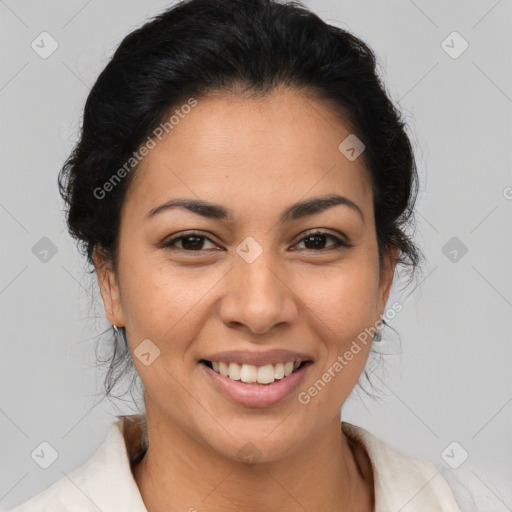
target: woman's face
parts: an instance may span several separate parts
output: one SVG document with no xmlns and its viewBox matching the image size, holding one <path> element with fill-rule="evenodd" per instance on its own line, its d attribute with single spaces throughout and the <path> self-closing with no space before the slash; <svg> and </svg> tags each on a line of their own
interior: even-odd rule
<svg viewBox="0 0 512 512">
<path fill-rule="evenodd" d="M 247 442 L 253 443 L 263 461 L 281 458 L 317 439 L 339 415 L 340 408 L 358 380 L 370 350 L 370 339 L 349 361 L 344 355 L 365 328 L 373 328 L 383 313 L 392 278 L 394 262 L 380 273 L 370 182 L 362 158 L 348 159 L 337 146 L 352 132 L 332 114 L 328 105 L 291 89 L 283 89 L 258 100 L 235 94 L 211 95 L 201 99 L 143 159 L 130 186 L 121 213 L 118 275 L 97 266 L 107 315 L 110 322 L 125 327 L 135 366 L 144 386 L 148 421 L 166 425 L 234 460 Z M 190 210 L 184 207 L 159 207 L 177 199 L 209 203 Z M 232 363 L 229 378 L 207 366 L 206 361 Z M 297 359 L 310 361 L 295 373 L 283 378 L 282 371 Z M 296 204 L 337 195 L 346 200 L 300 206 Z M 266 384 L 237 381 L 237 367 L 245 379 L 275 380 Z M 307 391 L 320 379 L 316 394 Z"/>
</svg>

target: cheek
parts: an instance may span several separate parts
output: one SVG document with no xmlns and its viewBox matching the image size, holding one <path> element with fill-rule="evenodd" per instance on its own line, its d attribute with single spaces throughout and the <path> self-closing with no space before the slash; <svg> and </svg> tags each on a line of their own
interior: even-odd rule
<svg viewBox="0 0 512 512">
<path fill-rule="evenodd" d="M 320 279 L 309 280 L 301 285 L 303 289 L 302 299 L 307 306 L 325 325 L 330 327 L 334 336 L 341 340 L 351 335 L 357 335 L 359 330 L 375 322 L 377 313 L 378 297 L 378 275 L 371 261 L 363 258 L 346 261 L 338 267 L 326 270 Z"/>
<path fill-rule="evenodd" d="M 164 388 L 175 394 L 180 392 L 179 382 L 186 378 L 187 366 L 183 364 L 193 340 L 198 337 L 203 325 L 201 299 L 205 297 L 214 284 L 209 277 L 200 278 L 192 272 L 177 271 L 167 264 L 154 260 L 150 263 L 147 256 L 143 265 L 134 263 L 126 266 L 124 294 L 122 299 L 130 345 L 134 363 L 146 391 L 152 396 L 158 396 Z M 137 354 L 149 351 L 152 362 L 147 365 Z M 164 399 L 169 395 L 163 393 Z M 148 338 L 152 344 L 147 343 Z"/>
<path fill-rule="evenodd" d="M 310 317 L 314 323 L 314 329 L 323 350 L 319 364 L 309 383 L 302 390 L 307 398 L 319 411 L 328 410 L 336 414 L 356 384 L 364 369 L 371 348 L 372 338 L 377 317 L 377 303 L 376 290 L 378 282 L 375 273 L 370 266 L 363 264 L 353 264 L 326 277 L 322 288 L 317 287 L 304 295 L 306 306 L 315 313 Z"/>
<path fill-rule="evenodd" d="M 222 274 L 216 271 L 194 268 L 179 268 L 156 252 L 132 251 L 120 265 L 120 272 L 123 285 L 121 292 L 121 300 L 128 331 L 132 333 L 131 344 L 135 346 L 137 341 L 148 338 L 155 341 L 162 351 L 173 352 L 184 349 L 180 345 L 187 343 L 202 326 L 199 318 L 203 303 Z"/>
<path fill-rule="evenodd" d="M 334 410 L 344 401 L 353 388 L 362 373 L 369 354 L 376 321 L 378 317 L 377 306 L 378 274 L 370 257 L 348 261 L 342 266 L 327 273 L 321 281 L 321 286 L 313 286 L 306 289 L 303 298 L 309 310 L 315 313 L 310 317 L 314 323 L 315 331 L 323 348 L 320 364 L 313 380 L 325 377 L 330 382 L 327 393 L 323 394 L 317 403 L 329 402 Z"/>
</svg>

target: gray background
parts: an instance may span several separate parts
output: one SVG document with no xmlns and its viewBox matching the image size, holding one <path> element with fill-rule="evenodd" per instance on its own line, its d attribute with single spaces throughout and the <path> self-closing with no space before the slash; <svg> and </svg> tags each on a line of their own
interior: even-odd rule
<svg viewBox="0 0 512 512">
<path fill-rule="evenodd" d="M 401 294 L 397 282 L 389 303 L 399 300 L 405 308 L 391 323 L 401 338 L 388 328 L 384 333 L 384 348 L 402 354 L 385 356 L 388 363 L 374 378 L 381 400 L 370 400 L 360 391 L 350 398 L 343 410 L 343 419 L 359 425 L 408 454 L 425 457 L 446 470 L 466 475 L 470 486 L 494 500 L 487 510 L 512 511 L 512 500 L 506 488 L 512 481 L 512 378 L 511 373 L 512 234 L 511 118 L 512 96 L 510 1 L 353 1 L 318 0 L 304 2 L 327 21 L 350 30 L 370 44 L 380 59 L 382 76 L 411 127 L 421 178 L 416 237 L 428 259 L 420 286 Z M 101 400 L 101 372 L 95 366 L 96 337 L 106 328 L 98 292 L 64 226 L 63 205 L 56 188 L 56 175 L 76 139 L 86 94 L 122 37 L 170 3 L 162 1 L 28 1 L 0 0 L 1 66 L 0 70 L 1 162 L 0 222 L 2 242 L 0 281 L 1 328 L 0 461 L 0 507 L 11 508 L 85 462 L 104 439 L 115 414 L 131 411 L 129 404 Z M 59 458 L 46 471 L 35 463 L 30 454 L 44 440 L 58 450 Z M 30 45 L 45 30 L 59 43 L 56 51 L 44 60 Z M 456 30 L 470 45 L 457 59 L 447 54 L 441 43 Z M 457 460 L 466 449 L 470 456 L 458 470 L 451 470 L 440 455 L 453 440 L 459 443 L 451 454 Z M 48 237 L 58 252 L 41 262 L 40 239 Z M 447 40 L 456 52 L 461 42 Z M 448 252 L 457 249 L 457 261 Z M 461 243 L 468 249 L 461 257 Z"/>
</svg>

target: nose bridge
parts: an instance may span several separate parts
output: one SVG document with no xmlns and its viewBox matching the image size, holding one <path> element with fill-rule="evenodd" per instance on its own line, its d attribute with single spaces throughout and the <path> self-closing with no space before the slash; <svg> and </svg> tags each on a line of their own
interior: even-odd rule
<svg viewBox="0 0 512 512">
<path fill-rule="evenodd" d="M 253 262 L 249 262 L 240 257 L 236 263 L 237 267 L 237 277 L 243 292 L 240 297 L 251 297 L 254 301 L 259 299 L 268 301 L 277 299 L 280 294 L 280 281 L 277 276 L 278 272 L 276 267 L 275 260 L 270 253 L 269 249 L 256 258 Z M 243 290 L 244 287 L 248 288 Z"/>
<path fill-rule="evenodd" d="M 283 282 L 285 278 L 280 269 L 278 260 L 270 249 L 264 249 L 254 240 L 249 237 L 237 247 L 233 271 L 229 273 L 229 282 L 221 306 L 221 315 L 225 324 L 243 324 L 254 333 L 263 333 L 271 329 L 274 325 L 285 322 L 291 322 L 297 314 L 293 294 L 288 286 Z"/>
</svg>

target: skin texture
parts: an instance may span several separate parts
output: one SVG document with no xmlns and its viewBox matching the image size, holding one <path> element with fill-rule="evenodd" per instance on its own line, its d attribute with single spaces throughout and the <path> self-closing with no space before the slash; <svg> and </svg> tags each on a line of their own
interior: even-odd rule
<svg viewBox="0 0 512 512">
<path fill-rule="evenodd" d="M 281 348 L 308 353 L 314 361 L 298 391 L 307 389 L 341 356 L 364 329 L 374 326 L 385 310 L 398 251 L 391 251 L 381 271 L 379 267 L 371 185 L 362 158 L 350 162 L 337 147 L 352 131 L 334 115 L 332 107 L 301 90 L 281 88 L 260 99 L 235 93 L 210 94 L 198 99 L 198 104 L 143 159 L 122 208 L 118 274 L 107 265 L 98 250 L 94 255 L 107 318 L 114 325 L 125 326 L 132 353 L 143 340 L 150 339 L 161 353 L 148 367 L 134 356 L 135 367 L 144 385 L 149 434 L 149 451 L 133 470 L 148 512 L 183 510 L 232 511 L 373 510 L 373 485 L 371 465 L 364 451 L 351 448 L 340 428 L 340 409 L 362 373 L 370 348 L 369 342 L 307 406 L 298 402 L 297 392 L 277 405 L 265 408 L 244 407 L 228 399 L 214 388 L 198 363 L 206 355 L 227 350 L 262 350 Z M 346 196 L 362 209 L 364 222 L 355 211 L 342 204 L 284 225 L 278 221 L 283 210 L 296 201 L 334 193 Z M 233 223 L 204 217 L 178 207 L 145 220 L 147 211 L 177 197 L 200 199 L 220 204 L 233 211 Z M 176 242 L 175 247 L 161 248 L 159 243 L 190 230 L 199 230 L 207 238 L 195 253 L 189 239 Z M 235 252 L 238 245 L 251 235 L 264 251 L 254 262 L 248 263 Z M 354 245 L 350 248 L 339 247 L 327 236 L 319 249 L 304 236 L 317 227 Z M 254 464 L 241 463 L 236 454 L 247 442 L 256 446 L 261 458 Z"/>
</svg>

